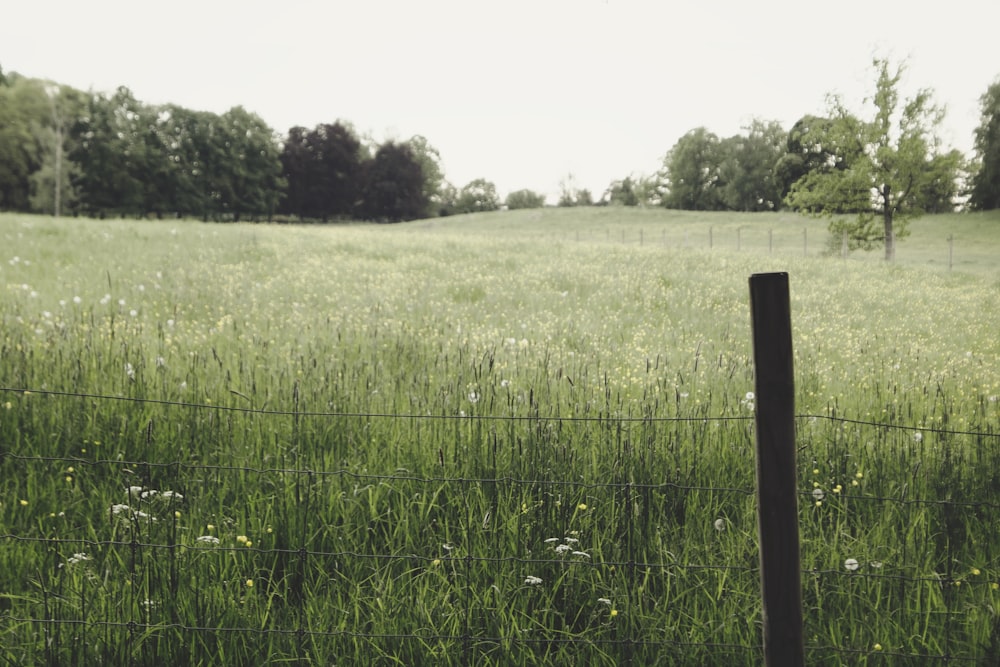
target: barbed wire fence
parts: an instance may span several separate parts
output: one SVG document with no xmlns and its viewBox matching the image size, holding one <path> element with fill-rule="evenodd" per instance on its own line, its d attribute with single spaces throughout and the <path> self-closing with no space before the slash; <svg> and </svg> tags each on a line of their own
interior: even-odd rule
<svg viewBox="0 0 1000 667">
<path fill-rule="evenodd" d="M 852 254 L 846 232 L 839 240 L 822 230 L 791 226 L 763 231 L 758 228 L 727 225 L 707 225 L 695 232 L 687 229 L 678 232 L 663 227 L 657 232 L 635 227 L 576 232 L 572 238 L 574 242 L 599 242 L 624 245 L 653 246 L 687 249 L 743 251 L 769 255 L 828 256 L 847 260 Z M 952 272 L 956 263 L 956 238 L 952 233 L 940 240 L 940 254 L 932 260 Z"/>
<path fill-rule="evenodd" d="M 387 664 L 396 655 L 447 655 L 451 664 L 503 664 L 519 655 L 545 656 L 564 651 L 590 660 L 630 664 L 760 664 L 763 650 L 759 638 L 759 597 L 745 592 L 757 588 L 759 568 L 755 562 L 685 562 L 639 548 L 649 526 L 637 513 L 638 499 L 668 511 L 701 494 L 734 499 L 726 503 L 743 507 L 754 500 L 754 485 L 735 487 L 623 481 L 594 482 L 503 474 L 476 477 L 396 471 L 379 475 L 360 469 L 233 465 L 200 462 L 180 457 L 169 460 L 104 458 L 88 455 L 44 456 L 12 451 L 11 443 L 1 443 L 4 475 L 33 480 L 33 468 L 95 471 L 94 478 L 121 479 L 125 473 L 142 479 L 170 478 L 184 485 L 240 489 L 246 486 L 273 489 L 274 503 L 299 503 L 301 525 L 281 529 L 271 544 L 226 543 L 185 533 L 180 511 L 189 509 L 179 494 L 167 501 L 161 518 L 124 504 L 105 508 L 112 535 L 103 537 L 90 522 L 68 522 L 55 531 L 22 529 L 2 533 L 6 566 L 0 598 L 0 641 L 7 655 L 43 655 L 52 664 L 66 662 L 67 649 L 87 645 L 103 657 L 128 656 L 133 664 L 153 664 L 165 645 L 205 658 L 205 646 L 229 637 L 304 662 L 320 656 L 378 655 Z M 740 583 L 720 585 L 720 597 L 737 596 L 743 619 L 715 618 L 718 624 L 742 624 L 741 641 L 720 641 L 680 628 L 651 627 L 634 619 L 615 625 L 594 617 L 544 616 L 559 626 L 512 634 L 495 617 L 503 603 L 470 585 L 502 577 L 523 579 L 522 590 L 536 586 L 526 572 L 548 573 L 546 583 L 570 572 L 584 580 L 618 578 L 630 589 L 623 594 L 636 607 L 655 604 L 641 599 L 670 588 L 649 582 L 687 581 L 694 589 L 732 578 Z M 972 650 L 961 629 L 970 610 L 957 593 L 961 586 L 987 593 L 997 583 L 971 577 L 950 564 L 944 572 L 924 572 L 918 555 L 902 553 L 897 567 L 803 567 L 806 609 L 817 618 L 836 614 L 816 591 L 853 586 L 893 591 L 892 600 L 883 600 L 883 613 L 905 614 L 908 603 L 928 589 L 939 591 L 941 605 L 928 614 L 941 634 L 924 638 L 925 651 L 878 649 L 878 664 L 983 664 L 992 648 L 981 644 Z M 409 547 L 388 551 L 333 547 L 313 536 L 336 525 L 317 499 L 393 486 L 401 497 L 450 493 L 455 499 L 453 534 L 484 533 L 486 537 L 435 553 L 421 553 Z M 318 627 L 309 620 L 316 607 L 345 606 L 345 596 L 318 582 L 315 573 L 365 573 L 374 582 L 385 567 L 397 578 L 439 569 L 454 596 L 448 622 L 389 633 L 370 629 L 358 614 L 345 611 L 346 622 L 336 627 Z M 610 559 L 580 550 L 564 535 L 550 553 L 526 550 L 490 526 L 527 515 L 521 499 L 541 496 L 565 499 L 564 512 L 573 512 L 569 498 L 594 498 L 617 507 L 619 548 Z M 0 392 L 29 393 L 57 400 L 85 400 L 107 412 L 122 404 L 143 408 L 158 406 L 199 413 L 240 413 L 257 420 L 322 420 L 479 422 L 493 425 L 513 422 L 646 424 L 651 417 L 582 417 L 407 415 L 269 410 L 19 388 L 0 388 Z M 839 500 L 903 518 L 929 507 L 952 524 L 969 525 L 1000 510 L 996 497 L 958 498 L 944 490 L 943 497 L 913 497 L 905 488 L 896 493 L 839 492 Z M 245 617 L 205 603 L 204 608 L 167 609 L 169 596 L 184 596 L 184 586 L 216 587 L 236 609 L 251 603 L 246 589 L 280 577 L 285 576 L 281 609 L 254 626 Z M 892 425 L 827 415 L 798 415 L 801 431 L 817 422 L 880 433 L 935 434 L 943 440 L 966 438 L 995 443 L 1000 434 Z M 874 659 L 870 648 L 840 644 L 815 632 L 805 638 L 810 662 L 831 659 L 848 662 Z M 228 569 L 179 572 L 186 555 L 221 554 L 224 561 L 256 563 L 249 578 L 237 580 Z M 106 568 L 71 581 L 63 575 L 74 557 L 91 559 L 98 552 Z M 652 417 L 657 423 L 746 424 L 752 416 L 703 418 Z M 565 587 L 548 598 L 548 605 L 574 606 Z M 107 580 L 112 563 L 126 584 L 115 588 Z M 816 498 L 814 489 L 802 489 L 802 504 L 809 507 Z M 392 531 L 380 516 L 371 526 Z M 468 498 L 487 498 L 480 506 Z M 109 604 L 96 598 L 111 595 Z"/>
</svg>

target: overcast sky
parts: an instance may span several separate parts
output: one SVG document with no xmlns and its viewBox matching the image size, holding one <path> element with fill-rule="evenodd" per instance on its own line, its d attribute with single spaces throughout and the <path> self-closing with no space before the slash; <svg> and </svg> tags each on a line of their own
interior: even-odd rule
<svg viewBox="0 0 1000 667">
<path fill-rule="evenodd" d="M 379 140 L 423 134 L 441 154 L 447 178 L 459 187 L 479 176 L 495 182 L 501 195 L 525 187 L 554 196 L 569 172 L 598 198 L 612 179 L 655 171 L 672 145 L 686 132 L 702 125 L 722 137 L 737 134 L 753 118 L 779 121 L 787 129 L 804 114 L 825 112 L 827 93 L 840 93 L 857 112 L 873 85 L 872 57 L 881 56 L 909 64 L 903 94 L 929 87 L 948 111 L 942 134 L 947 144 L 970 154 L 982 94 L 1000 74 L 1000 3 L 995 0 L 951 0 L 945 3 L 916 3 L 911 0 L 844 0 L 818 3 L 805 0 L 723 0 L 694 2 L 630 0 L 354 0 L 346 1 L 170 0 L 4 0 L 0 15 L 0 68 L 105 93 L 125 84 L 145 104 L 169 103 L 221 113 L 238 104 L 257 114 L 282 135 L 291 127 L 345 120 Z"/>
</svg>

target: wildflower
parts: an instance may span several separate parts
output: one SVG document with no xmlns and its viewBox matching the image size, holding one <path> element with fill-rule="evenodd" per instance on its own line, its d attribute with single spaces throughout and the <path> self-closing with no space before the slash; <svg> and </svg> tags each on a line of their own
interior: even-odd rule
<svg viewBox="0 0 1000 667">
<path fill-rule="evenodd" d="M 817 468 L 815 468 L 812 470 L 812 474 L 815 475 L 819 475 L 820 473 L 819 469 Z"/>
<path fill-rule="evenodd" d="M 431 564 L 433 567 L 437 567 L 440 566 L 442 561 L 439 559 L 434 559 Z"/>
<path fill-rule="evenodd" d="M 973 567 L 971 570 L 971 574 L 974 576 L 978 576 L 982 573 L 981 572 L 979 568 Z"/>
<path fill-rule="evenodd" d="M 135 378 L 135 372 L 133 367 L 130 363 L 126 362 L 125 365 L 125 373 L 129 379 L 134 380 Z"/>
<path fill-rule="evenodd" d="M 468 394 L 468 399 L 470 403 L 475 404 L 479 402 L 480 398 L 480 393 L 473 391 Z"/>
<path fill-rule="evenodd" d="M 1000 589 L 1000 583 L 994 582 L 991 585 L 991 589 L 995 591 Z"/>
<path fill-rule="evenodd" d="M 825 496 L 825 492 L 820 488 L 813 488 L 812 495 L 815 500 L 819 501 L 823 500 Z"/>
<path fill-rule="evenodd" d="M 25 499 L 21 499 L 19 502 L 21 506 L 27 506 L 29 503 L 29 501 Z"/>
<path fill-rule="evenodd" d="M 565 537 L 564 540 L 567 544 L 576 544 L 580 541 L 577 538 L 573 537 Z M 577 531 L 573 531 L 574 534 L 577 534 Z"/>
<path fill-rule="evenodd" d="M 560 544 L 555 547 L 556 554 L 564 554 L 570 551 L 573 548 L 566 544 Z"/>
<path fill-rule="evenodd" d="M 859 567 L 859 562 L 853 558 L 849 558 L 844 561 L 844 567 L 849 571 L 856 571 Z"/>
<path fill-rule="evenodd" d="M 162 493 L 162 497 L 166 499 L 170 499 L 183 500 L 184 496 L 181 494 L 173 491 L 167 490 Z"/>
<path fill-rule="evenodd" d="M 841 493 L 843 488 L 842 485 L 838 484 L 831 490 L 836 494 L 840 494 Z"/>
<path fill-rule="evenodd" d="M 543 541 L 546 543 L 555 543 L 560 541 L 560 538 L 556 537 L 551 537 L 553 538 L 548 538 Z"/>
<path fill-rule="evenodd" d="M 606 598 L 599 598 L 598 597 L 597 602 L 608 606 L 612 605 L 610 599 Z"/>
<path fill-rule="evenodd" d="M 589 554 L 583 551 L 572 551 L 571 555 L 580 557 L 589 558 L 591 558 Z"/>
<path fill-rule="evenodd" d="M 133 498 L 137 498 L 141 496 L 143 490 L 141 486 L 129 486 L 128 489 L 129 496 Z"/>
<path fill-rule="evenodd" d="M 618 614 L 618 610 L 616 609 L 611 609 L 610 612 L 610 616 L 613 618 L 617 616 Z"/>
<path fill-rule="evenodd" d="M 863 472 L 859 471 L 858 471 L 855 476 L 858 479 L 862 479 L 864 476 Z"/>
<path fill-rule="evenodd" d="M 752 392 L 747 392 L 744 400 L 748 402 L 754 400 L 756 395 Z"/>
<path fill-rule="evenodd" d="M 873 651 L 878 652 L 882 651 L 883 649 L 882 645 L 879 643 L 875 643 L 873 646 Z"/>
<path fill-rule="evenodd" d="M 67 559 L 67 564 L 74 565 L 78 563 L 91 560 L 91 557 L 85 553 L 75 553 Z"/>
<path fill-rule="evenodd" d="M 584 503 L 580 503 L 577 508 L 578 510 L 583 511 L 587 510 L 587 505 Z"/>
<path fill-rule="evenodd" d="M 715 520 L 714 525 L 715 530 L 721 532 L 725 530 L 726 526 L 724 519 L 719 518 Z"/>
<path fill-rule="evenodd" d="M 181 517 L 181 512 L 179 511 L 175 511 L 174 514 L 174 518 L 176 519 L 180 519 Z"/>
<path fill-rule="evenodd" d="M 248 588 L 252 588 L 254 584 L 253 579 L 249 578 L 248 578 L 245 583 L 245 584 Z"/>
<path fill-rule="evenodd" d="M 922 433 L 918 431 L 913 434 L 913 437 L 914 441 L 918 443 L 922 441 L 923 437 Z"/>
<path fill-rule="evenodd" d="M 542 579 L 538 577 L 529 575 L 525 578 L 524 583 L 527 585 L 538 585 L 542 583 Z"/>
<path fill-rule="evenodd" d="M 246 535 L 238 535 L 236 538 L 236 542 L 241 544 L 245 544 L 249 541 Z"/>
<path fill-rule="evenodd" d="M 213 524 L 207 524 L 206 529 L 211 532 L 212 531 L 216 528 L 215 527 Z"/>
<path fill-rule="evenodd" d="M 206 535 L 200 536 L 195 541 L 206 544 L 216 545 L 220 543 L 219 538 L 211 535 Z"/>
</svg>

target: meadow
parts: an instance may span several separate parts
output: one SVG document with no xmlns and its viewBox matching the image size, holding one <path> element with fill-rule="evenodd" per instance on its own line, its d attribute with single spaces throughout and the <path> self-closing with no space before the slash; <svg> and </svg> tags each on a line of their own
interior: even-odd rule
<svg viewBox="0 0 1000 667">
<path fill-rule="evenodd" d="M 0 214 L 0 659 L 9 664 L 516 664 L 757 665 L 762 655 L 754 484 L 753 388 L 747 278 L 757 272 L 788 271 L 795 350 L 800 532 L 807 664 L 831 665 L 997 664 L 1000 650 L 1000 214 L 930 216 L 915 222 L 891 266 L 874 254 L 828 255 L 823 222 L 786 214 L 709 214 L 607 208 L 502 212 L 393 225 L 277 226 L 166 221 L 78 220 Z"/>
</svg>

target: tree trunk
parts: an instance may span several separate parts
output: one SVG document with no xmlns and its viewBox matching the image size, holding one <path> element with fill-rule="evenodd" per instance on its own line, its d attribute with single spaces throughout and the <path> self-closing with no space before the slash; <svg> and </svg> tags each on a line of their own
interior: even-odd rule
<svg viewBox="0 0 1000 667">
<path fill-rule="evenodd" d="M 891 194 L 890 187 L 887 183 L 883 188 L 883 211 L 884 233 L 885 257 L 885 262 L 893 262 L 895 258 L 895 247 L 893 229 L 893 211 L 890 198 Z"/>
<path fill-rule="evenodd" d="M 895 258 L 895 248 L 893 231 L 892 216 L 891 212 L 888 212 L 883 215 L 884 220 L 885 242 L 885 261 L 889 262 L 893 262 Z"/>
</svg>

